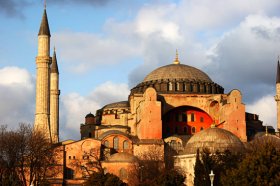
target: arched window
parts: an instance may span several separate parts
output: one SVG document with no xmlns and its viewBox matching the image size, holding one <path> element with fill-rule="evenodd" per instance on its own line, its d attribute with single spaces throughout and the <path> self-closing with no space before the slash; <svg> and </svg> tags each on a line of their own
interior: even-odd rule
<svg viewBox="0 0 280 186">
<path fill-rule="evenodd" d="M 122 168 L 119 170 L 119 177 L 122 179 L 127 179 L 128 177 L 128 175 L 126 169 Z"/>
<path fill-rule="evenodd" d="M 186 113 L 182 113 L 182 120 L 183 122 L 187 122 L 187 117 Z"/>
<path fill-rule="evenodd" d="M 123 148 L 124 150 L 129 149 L 129 144 L 127 140 L 126 139 L 123 143 Z"/>
<path fill-rule="evenodd" d="M 204 122 L 204 118 L 202 117 L 200 117 L 200 122 L 203 123 Z"/>
<path fill-rule="evenodd" d="M 194 113 L 191 113 L 191 122 L 194 122 L 195 121 L 195 117 Z"/>
<path fill-rule="evenodd" d="M 187 134 L 187 127 L 184 127 L 184 134 Z"/>
<path fill-rule="evenodd" d="M 179 82 L 177 82 L 175 88 L 176 91 L 179 91 Z"/>
<path fill-rule="evenodd" d="M 194 127 L 192 127 L 192 133 L 194 134 L 196 132 L 196 128 Z"/>
<path fill-rule="evenodd" d="M 202 128 L 201 126 L 200 131 L 204 130 L 203 126 Z"/>
<path fill-rule="evenodd" d="M 190 92 L 193 92 L 193 86 L 194 85 L 190 84 Z"/>
<path fill-rule="evenodd" d="M 172 91 L 172 83 L 170 81 L 168 84 L 168 91 Z"/>
<path fill-rule="evenodd" d="M 90 131 L 89 136 L 90 139 L 92 137 L 92 133 Z"/>
<path fill-rule="evenodd" d="M 109 147 L 109 141 L 107 139 L 104 143 L 105 147 Z"/>
<path fill-rule="evenodd" d="M 113 148 L 117 150 L 118 148 L 119 150 L 119 138 L 117 137 L 116 136 L 113 140 Z"/>
<path fill-rule="evenodd" d="M 186 86 L 187 86 L 185 82 L 183 85 L 183 91 L 186 91 Z"/>
</svg>

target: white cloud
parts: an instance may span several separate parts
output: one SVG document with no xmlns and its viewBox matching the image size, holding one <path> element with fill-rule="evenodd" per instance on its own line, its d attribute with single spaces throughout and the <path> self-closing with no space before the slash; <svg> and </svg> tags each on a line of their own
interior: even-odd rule
<svg viewBox="0 0 280 186">
<path fill-rule="evenodd" d="M 72 138 L 79 139 L 80 137 L 80 124 L 84 122 L 84 118 L 90 111 L 95 115 L 96 110 L 102 108 L 106 104 L 114 102 L 123 101 L 128 99 L 129 91 L 127 84 L 115 84 L 111 82 L 105 82 L 105 83 L 95 88 L 89 95 L 83 96 L 77 93 L 72 93 L 68 94 L 61 99 L 61 111 L 62 111 L 60 119 L 61 138 L 64 139 Z"/>
<path fill-rule="evenodd" d="M 77 33 L 68 31 L 70 32 L 62 32 L 54 34 L 54 41 L 56 44 L 57 48 L 59 48 L 61 59 L 65 64 L 63 62 L 65 68 L 70 70 L 76 73 L 82 73 L 86 72 L 90 69 L 102 64 L 103 65 L 107 65 L 120 63 L 122 60 L 126 60 L 133 56 L 137 56 L 139 52 L 137 46 L 131 47 L 134 45 L 122 37 L 116 38 L 108 36 L 106 37 L 91 33 Z"/>
<path fill-rule="evenodd" d="M 176 5 L 174 4 L 168 4 L 158 5 L 154 6 L 147 6 L 143 8 L 139 11 L 135 20 L 135 32 L 145 38 L 141 38 L 143 39 L 155 34 L 160 36 L 163 39 L 175 43 L 173 42 L 178 42 L 181 38 L 181 36 L 179 32 L 179 27 L 175 20 L 171 20 L 174 15 L 172 15 L 176 9 Z"/>
<path fill-rule="evenodd" d="M 267 95 L 265 96 L 260 98 L 260 99 L 253 103 L 248 105 L 246 105 L 246 111 L 251 113 L 255 113 L 259 115 L 259 119 L 263 121 L 263 125 L 267 125 L 272 126 L 276 129 L 277 129 L 276 124 L 276 103 L 273 95 Z"/>
<path fill-rule="evenodd" d="M 277 0 L 246 0 L 248 1 L 239 0 L 231 1 L 217 0 L 214 2 L 210 0 L 184 0 L 181 5 L 178 11 L 180 16 L 184 20 L 183 23 L 187 25 L 189 29 L 198 30 L 214 29 L 215 30 L 223 28 L 227 28 L 237 23 L 241 20 L 248 15 L 252 14 L 256 14 L 266 12 L 271 12 L 275 11 L 279 8 L 280 2 Z"/>
<path fill-rule="evenodd" d="M 33 124 L 34 114 L 34 105 L 35 101 L 34 94 L 35 96 L 34 84 L 34 80 L 30 73 L 26 69 L 22 69 L 17 67 L 5 67 L 0 70 L 0 80 L 1 78 L 0 87 L 0 119 L 1 117 L 0 125 L 6 125 L 10 128 L 16 128 L 20 122 L 21 123 Z"/>
<path fill-rule="evenodd" d="M 226 33 L 215 46 L 211 48 L 212 56 L 208 56 L 212 63 L 208 64 L 207 69 L 212 79 L 223 86 L 229 91 L 230 89 L 237 88 L 242 91 L 246 102 L 250 102 L 265 95 L 270 94 L 274 91 L 275 82 L 276 66 L 277 55 L 279 54 L 280 42 L 280 18 L 272 18 L 262 15 L 250 15 L 236 28 Z"/>
<path fill-rule="evenodd" d="M 25 69 L 22 69 L 18 67 L 12 66 L 13 67 L 8 66 L 1 69 L 0 70 L 0 76 L 1 82 L 0 80 L 0 85 L 5 86 L 11 86 L 9 87 L 16 86 L 23 86 L 27 88 L 28 89 L 33 89 L 33 79 L 29 72 Z"/>
</svg>

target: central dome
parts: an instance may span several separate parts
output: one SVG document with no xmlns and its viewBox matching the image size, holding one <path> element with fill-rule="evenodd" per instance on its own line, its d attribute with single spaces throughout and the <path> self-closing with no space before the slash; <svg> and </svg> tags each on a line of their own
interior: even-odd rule
<svg viewBox="0 0 280 186">
<path fill-rule="evenodd" d="M 181 65 L 178 58 L 178 54 L 176 51 L 176 57 L 172 64 L 160 67 L 156 69 L 147 75 L 142 82 L 135 87 L 131 89 L 131 94 L 138 93 L 144 93 L 148 87 L 153 87 L 158 93 L 163 94 L 172 94 L 176 93 L 181 94 L 223 94 L 225 90 L 221 86 L 213 82 L 207 74 L 200 70 L 194 67 L 182 64 Z"/>
<path fill-rule="evenodd" d="M 145 82 L 159 80 L 165 80 L 186 79 L 190 81 L 201 82 L 205 82 L 212 83 L 212 81 L 208 75 L 202 71 L 194 67 L 182 64 L 172 64 L 164 66 L 156 69 L 146 76 L 144 80 L 142 81 Z"/>
</svg>

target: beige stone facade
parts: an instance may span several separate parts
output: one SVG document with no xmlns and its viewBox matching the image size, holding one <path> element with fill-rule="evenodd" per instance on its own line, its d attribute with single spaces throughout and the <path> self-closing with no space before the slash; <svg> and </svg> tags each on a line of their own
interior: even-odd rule
<svg viewBox="0 0 280 186">
<path fill-rule="evenodd" d="M 245 110 L 245 106 L 242 101 L 242 94 L 237 88 L 225 94 L 223 87 L 212 81 L 208 75 L 199 69 L 179 62 L 178 53 L 173 63 L 158 68 L 150 73 L 138 84 L 132 88 L 127 100 L 108 104 L 96 111 L 95 115 L 91 113 L 87 114 L 84 123 L 80 125 L 81 141 L 71 141 L 59 142 L 59 76 L 55 54 L 51 65 L 50 48 L 50 35 L 45 9 L 39 33 L 38 55 L 36 59 L 37 68 L 35 129 L 43 131 L 59 148 L 57 167 L 61 170 L 57 177 L 51 177 L 53 185 L 81 185 L 93 171 L 105 170 L 118 176 L 130 185 L 136 185 L 142 180 L 141 171 L 146 164 L 142 162 L 153 161 L 159 162 L 158 169 L 176 167 L 184 169 L 188 177 L 187 184 L 192 184 L 194 174 L 193 170 L 195 153 L 179 154 L 187 149 L 188 142 L 195 136 L 201 134 L 214 126 L 221 131 L 226 131 L 243 142 L 247 142 Z M 279 110 L 280 106 L 280 74 L 279 76 L 279 84 L 277 84 L 277 93 L 275 97 Z M 215 141 L 221 141 L 221 136 Z M 175 165 L 170 158 L 175 159 Z"/>
</svg>

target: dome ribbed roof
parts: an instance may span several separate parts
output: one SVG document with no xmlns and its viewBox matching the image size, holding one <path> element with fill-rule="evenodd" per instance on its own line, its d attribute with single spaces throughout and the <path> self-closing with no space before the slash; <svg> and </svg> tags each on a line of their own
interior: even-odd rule
<svg viewBox="0 0 280 186">
<path fill-rule="evenodd" d="M 240 139 L 232 133 L 224 129 L 216 128 L 209 128 L 207 129 L 202 131 L 198 133 L 191 137 L 186 146 L 184 150 L 185 155 L 186 154 L 195 154 L 198 148 L 201 152 L 204 148 L 208 148 L 212 154 L 218 150 L 220 151 L 229 150 L 239 151 L 244 149 L 244 146 Z"/>
<path fill-rule="evenodd" d="M 93 117 L 95 116 L 91 113 L 90 113 L 86 115 L 85 118 Z"/>
<path fill-rule="evenodd" d="M 212 81 L 208 75 L 202 71 L 194 67 L 182 64 L 172 64 L 164 66 L 156 69 L 146 76 L 143 82 L 158 80 L 165 79 L 170 79 L 168 80 L 175 79 L 187 79 L 190 81 L 199 81 L 212 83 Z"/>
<path fill-rule="evenodd" d="M 122 102 L 117 102 L 108 104 L 103 107 L 103 109 L 118 108 L 128 108 L 129 106 L 129 102 L 127 101 L 120 101 Z"/>
</svg>

